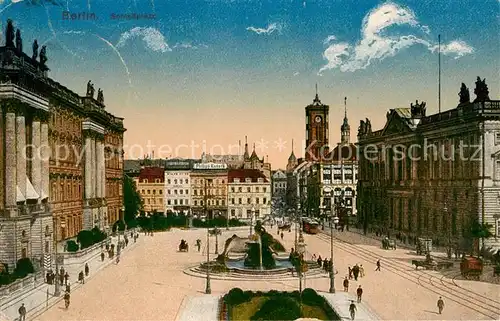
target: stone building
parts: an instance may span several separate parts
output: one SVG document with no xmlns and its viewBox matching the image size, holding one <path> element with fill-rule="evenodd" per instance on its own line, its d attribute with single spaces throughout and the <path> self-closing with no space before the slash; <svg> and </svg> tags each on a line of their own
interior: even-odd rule
<svg viewBox="0 0 500 321">
<path fill-rule="evenodd" d="M 105 217 L 116 199 L 121 204 L 121 195 L 106 199 L 106 177 L 113 177 L 112 169 L 117 173 L 119 166 L 106 168 L 104 144 L 102 140 L 106 137 L 123 137 L 123 120 L 105 112 L 102 90 L 98 92 L 98 99 L 93 99 L 93 86 L 86 97 L 80 96 L 48 77 L 47 56 L 45 45 L 39 52 L 36 40 L 33 45 L 33 55 L 29 56 L 23 52 L 20 29 L 15 33 L 12 21 L 8 20 L 5 35 L 5 46 L 0 47 L 0 174 L 0 261 L 12 267 L 18 259 L 29 256 L 37 265 L 46 262 L 54 246 L 53 241 L 73 237 L 83 228 L 96 226 L 103 227 L 94 214 L 101 213 Z M 121 139 L 111 146 L 117 153 L 116 159 L 122 159 Z"/>
<path fill-rule="evenodd" d="M 365 229 L 380 229 L 395 233 L 399 232 L 411 236 L 428 236 L 441 245 L 470 246 L 470 231 L 474 223 L 490 224 L 495 237 L 485 240 L 486 246 L 500 248 L 500 100 L 490 100 L 485 81 L 477 78 L 475 91 L 476 99 L 471 103 L 468 89 L 463 83 L 459 94 L 460 102 L 457 107 L 434 115 L 426 115 L 426 102 L 411 104 L 410 108 L 391 109 L 387 114 L 387 121 L 383 129 L 372 131 L 370 121 L 361 121 L 358 133 L 360 153 L 360 175 L 358 183 L 358 214 Z"/>
<path fill-rule="evenodd" d="M 262 219 L 271 214 L 271 183 L 262 172 L 256 169 L 237 169 L 228 171 L 228 210 L 231 218 L 243 219 L 248 221 Z"/>
<path fill-rule="evenodd" d="M 191 208 L 192 214 L 201 217 L 208 216 L 209 219 L 222 215 L 227 217 L 227 188 L 228 170 L 226 164 L 206 163 L 198 163 L 194 165 L 190 175 L 191 189 Z"/>
<path fill-rule="evenodd" d="M 134 179 L 136 183 L 138 193 L 143 201 L 143 211 L 149 216 L 155 212 L 160 213 L 164 213 L 165 207 L 164 203 L 165 177 L 165 170 L 161 167 L 150 167 L 149 166 L 141 168 L 139 175 Z"/>
<path fill-rule="evenodd" d="M 195 164 L 195 160 L 187 159 L 167 159 L 165 165 L 165 184 L 164 186 L 165 190 L 164 194 L 165 200 L 165 212 L 188 213 L 192 202 L 191 197 L 191 185 L 190 178 L 191 170 Z"/>
</svg>

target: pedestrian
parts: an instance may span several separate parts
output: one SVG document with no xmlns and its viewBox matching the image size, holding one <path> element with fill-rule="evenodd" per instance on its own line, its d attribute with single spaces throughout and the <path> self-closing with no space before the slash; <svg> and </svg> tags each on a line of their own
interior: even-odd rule
<svg viewBox="0 0 500 321">
<path fill-rule="evenodd" d="M 325 258 L 323 262 L 323 268 L 325 273 L 329 272 L 328 271 L 329 263 L 328 259 Z"/>
<path fill-rule="evenodd" d="M 346 276 L 343 282 L 344 290 L 346 292 L 348 292 L 349 282 L 348 277 Z"/>
<path fill-rule="evenodd" d="M 381 271 L 381 264 L 379 259 L 376 264 L 377 266 L 377 267 L 375 271 Z"/>
<path fill-rule="evenodd" d="M 82 271 L 80 271 L 78 279 L 82 285 L 83 283 L 84 285 L 84 272 Z"/>
<path fill-rule="evenodd" d="M 359 273 L 359 266 L 356 264 L 352 269 L 352 270 L 354 277 L 355 281 L 359 280 L 358 279 Z"/>
<path fill-rule="evenodd" d="M 67 271 L 64 276 L 64 279 L 65 285 L 68 285 L 69 275 Z"/>
<path fill-rule="evenodd" d="M 362 263 L 359 268 L 360 276 L 360 277 L 364 277 L 365 275 L 364 269 Z"/>
<path fill-rule="evenodd" d="M 22 303 L 22 304 L 18 311 L 20 316 L 19 319 L 19 321 L 25 321 L 26 317 L 26 309 L 24 305 L 24 303 Z"/>
<path fill-rule="evenodd" d="M 60 275 L 64 275 L 65 273 L 65 271 L 63 267 L 61 267 L 60 270 Z"/>
<path fill-rule="evenodd" d="M 61 272 L 59 275 L 59 281 L 61 286 L 64 285 L 64 277 L 65 273 L 61 273 L 64 271 L 62 269 Z"/>
<path fill-rule="evenodd" d="M 352 320 L 356 319 L 355 318 L 355 314 L 357 309 L 355 304 L 354 301 L 351 301 L 351 303 L 349 307 L 350 315 Z"/>
<path fill-rule="evenodd" d="M 312 256 L 312 259 L 314 262 L 317 258 L 315 252 Z"/>
<path fill-rule="evenodd" d="M 86 263 L 84 268 L 85 270 L 85 276 L 87 276 L 88 278 L 89 272 L 89 268 L 88 263 Z"/>
<path fill-rule="evenodd" d="M 104 261 L 105 257 L 105 256 L 104 252 L 101 252 L 101 261 Z"/>
<path fill-rule="evenodd" d="M 281 236 L 281 240 L 283 240 L 284 236 L 283 232 L 279 235 Z"/>
<path fill-rule="evenodd" d="M 353 279 L 353 272 L 351 267 L 349 265 L 348 269 L 348 273 L 349 279 Z"/>
<path fill-rule="evenodd" d="M 442 297 L 439 297 L 438 302 L 437 300 L 437 305 L 439 313 L 440 314 L 442 314 L 442 312 L 444 308 L 444 300 L 443 302 Z"/>
<path fill-rule="evenodd" d="M 320 255 L 317 260 L 317 263 L 321 269 L 322 266 L 322 259 Z"/>
<path fill-rule="evenodd" d="M 65 306 L 66 309 L 68 309 L 70 304 L 70 293 L 68 292 L 66 292 L 64 296 Z"/>
<path fill-rule="evenodd" d="M 361 287 L 361 286 L 360 284 L 356 292 L 357 294 L 357 299 L 358 301 L 356 302 L 360 303 L 362 298 L 363 290 Z"/>
</svg>

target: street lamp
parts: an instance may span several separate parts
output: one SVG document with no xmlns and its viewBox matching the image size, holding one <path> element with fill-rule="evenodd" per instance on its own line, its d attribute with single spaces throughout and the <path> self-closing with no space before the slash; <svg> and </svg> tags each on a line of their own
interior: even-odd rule
<svg viewBox="0 0 500 321">
<path fill-rule="evenodd" d="M 253 234 L 253 218 L 255 214 L 255 208 L 253 205 L 251 210 L 250 225 L 250 236 L 254 235 Z"/>
<path fill-rule="evenodd" d="M 58 250 L 57 231 L 55 221 L 52 222 L 54 222 L 53 227 L 54 231 L 53 232 L 54 237 L 55 253 L 55 267 L 56 271 L 55 276 L 55 283 L 54 296 L 59 297 L 61 293 L 60 292 L 59 272 L 58 259 Z M 61 228 L 63 228 L 63 222 L 61 222 Z"/>
<path fill-rule="evenodd" d="M 210 245 L 209 247 L 210 242 L 209 235 L 210 237 L 209 231 L 209 227 L 207 227 L 207 259 L 206 266 L 207 264 L 206 279 L 206 285 L 205 294 L 211 294 L 210 274 L 209 261 L 210 263 L 209 259 L 210 249 L 209 251 Z"/>
<path fill-rule="evenodd" d="M 331 235 L 330 239 L 331 255 L 331 267 L 332 267 L 330 271 L 330 287 L 329 292 L 331 293 L 335 293 L 335 288 L 334 277 L 335 273 L 334 270 L 335 270 L 333 262 L 334 254 L 334 243 L 333 239 L 334 231 L 334 224 L 336 227 L 336 225 L 339 221 L 339 220 L 338 216 L 334 216 L 333 219 L 333 224 L 331 224 Z"/>
</svg>

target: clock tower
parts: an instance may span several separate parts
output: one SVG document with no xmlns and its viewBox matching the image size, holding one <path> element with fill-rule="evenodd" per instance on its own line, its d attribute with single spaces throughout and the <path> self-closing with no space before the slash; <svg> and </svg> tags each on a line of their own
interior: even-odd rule
<svg viewBox="0 0 500 321">
<path fill-rule="evenodd" d="M 306 142 L 305 157 L 307 161 L 321 161 L 329 152 L 329 120 L 329 106 L 322 103 L 319 98 L 317 91 L 317 85 L 316 87 L 316 95 L 312 103 L 305 108 L 306 120 Z"/>
</svg>

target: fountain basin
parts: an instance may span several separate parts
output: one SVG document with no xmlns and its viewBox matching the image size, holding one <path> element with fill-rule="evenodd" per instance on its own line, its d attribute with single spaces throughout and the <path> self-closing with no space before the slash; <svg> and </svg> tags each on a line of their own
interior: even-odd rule
<svg viewBox="0 0 500 321">
<path fill-rule="evenodd" d="M 282 260 L 276 259 L 276 267 L 269 269 L 264 269 L 248 267 L 244 265 L 244 259 L 239 259 L 235 260 L 226 260 L 226 266 L 229 270 L 234 272 L 243 274 L 260 275 L 265 275 L 286 273 L 292 270 L 293 266 L 291 262 L 287 260 Z"/>
</svg>

